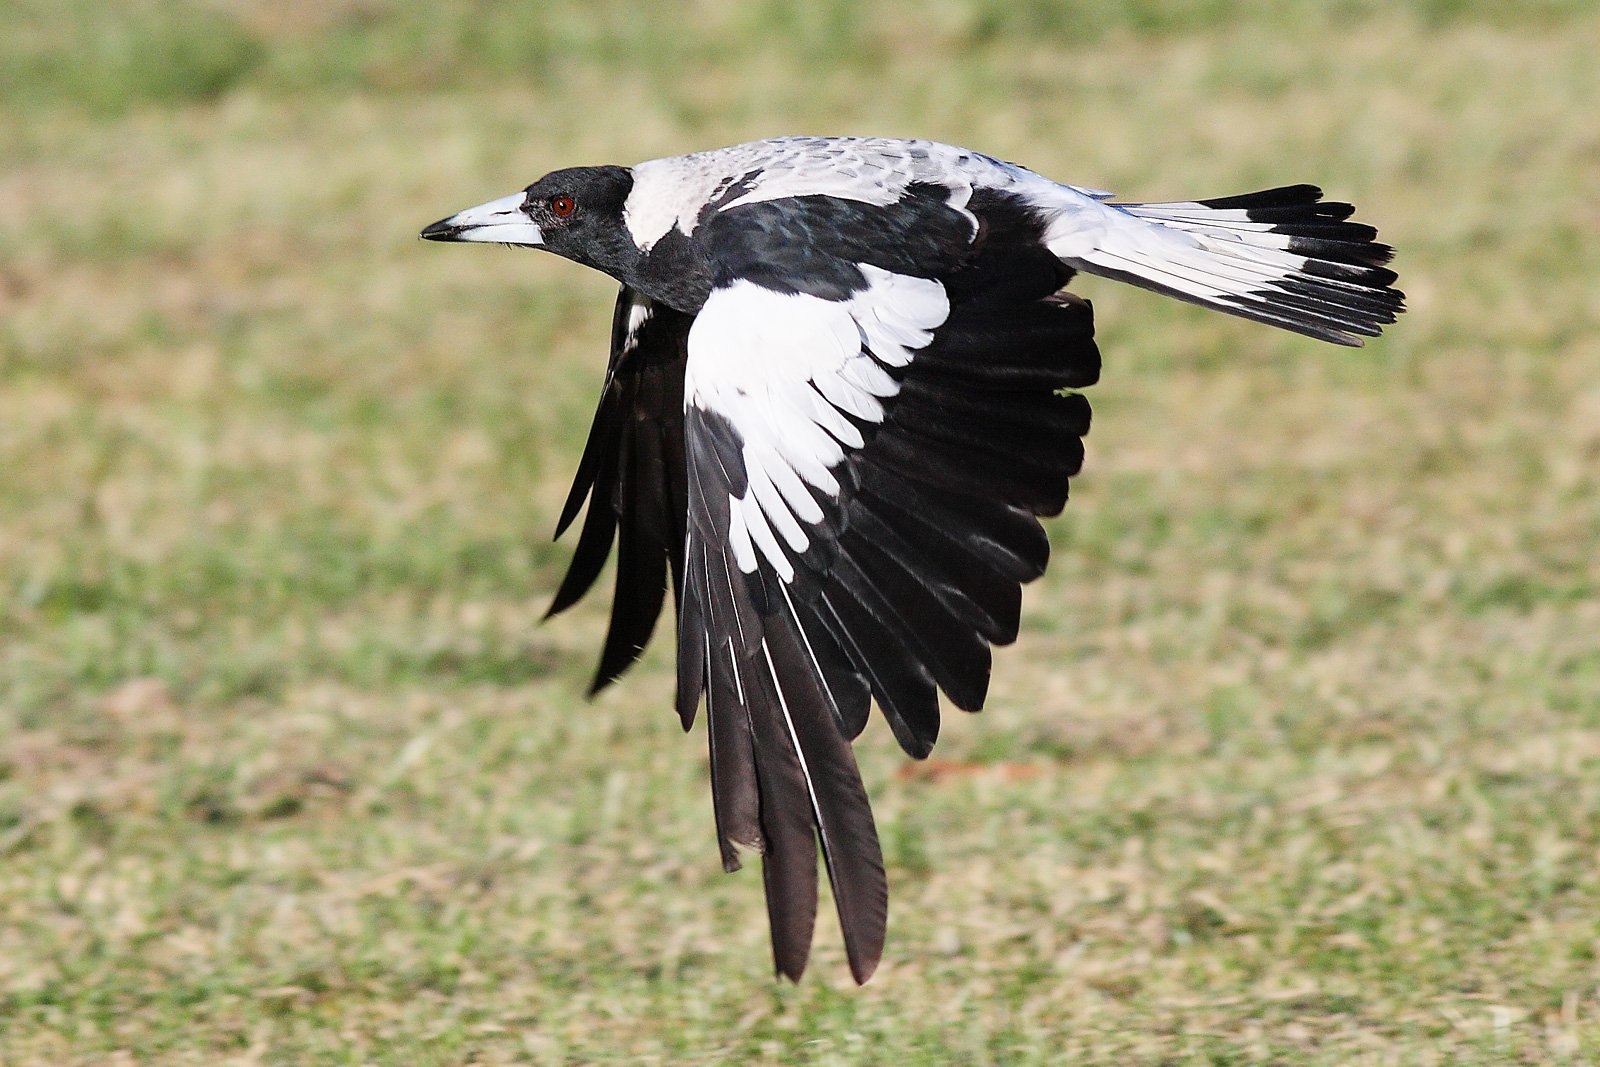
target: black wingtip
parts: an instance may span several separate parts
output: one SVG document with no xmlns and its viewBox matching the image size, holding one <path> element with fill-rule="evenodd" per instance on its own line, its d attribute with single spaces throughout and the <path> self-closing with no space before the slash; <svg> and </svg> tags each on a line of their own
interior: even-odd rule
<svg viewBox="0 0 1600 1067">
<path fill-rule="evenodd" d="M 798 985 L 803 977 L 806 966 L 806 960 L 801 960 L 797 965 L 791 961 L 775 961 L 774 979 L 786 979 L 793 984 Z"/>
<path fill-rule="evenodd" d="M 874 975 L 881 961 L 881 945 L 877 954 L 862 960 L 850 959 L 850 968 L 853 980 L 859 986 L 864 986 Z"/>
<path fill-rule="evenodd" d="M 787 854 L 770 834 L 766 840 L 767 850 L 763 855 L 763 877 L 765 885 L 771 946 L 776 974 L 798 984 L 808 965 L 817 912 L 817 879 L 815 845 L 796 855 Z M 792 827 L 807 835 L 811 832 L 809 827 Z"/>
</svg>

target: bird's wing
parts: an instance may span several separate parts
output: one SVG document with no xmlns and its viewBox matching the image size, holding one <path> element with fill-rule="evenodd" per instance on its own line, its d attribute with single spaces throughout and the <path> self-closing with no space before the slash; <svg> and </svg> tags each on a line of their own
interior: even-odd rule
<svg viewBox="0 0 1600 1067">
<path fill-rule="evenodd" d="M 669 568 L 675 590 L 681 587 L 687 505 L 682 391 L 691 316 L 658 303 L 625 285 L 619 294 L 613 320 L 610 364 L 584 452 L 556 530 L 557 538 L 570 526 L 587 500 L 588 508 L 571 564 L 548 612 L 552 616 L 570 607 L 591 589 L 616 541 L 618 554 L 610 624 L 590 693 L 596 692 L 616 679 L 643 652 L 664 604 Z"/>
<path fill-rule="evenodd" d="M 816 848 L 820 839 L 854 976 L 865 981 L 882 953 L 887 893 L 874 823 L 848 741 L 862 729 L 874 697 L 908 753 L 926 756 L 938 732 L 938 688 L 962 709 L 979 709 L 989 684 L 990 646 L 1016 637 L 1021 585 L 1042 572 L 1049 547 L 1034 516 L 1059 511 L 1081 459 L 1089 406 L 1061 388 L 1090 384 L 1099 372 L 1089 308 L 1081 302 L 1047 298 L 1066 278 L 1055 270 L 1018 270 L 1018 257 L 975 249 L 969 214 L 915 191 L 888 209 L 819 197 L 737 206 L 715 217 L 701 235 L 716 265 L 717 284 L 689 330 L 684 400 L 689 516 L 679 628 L 679 712 L 687 726 L 703 692 L 707 701 L 715 813 L 727 867 L 737 867 L 736 844 L 762 851 L 777 968 L 795 978 L 805 967 L 816 911 Z M 987 230 L 1000 233 L 1026 215 L 1017 208 Z"/>
</svg>

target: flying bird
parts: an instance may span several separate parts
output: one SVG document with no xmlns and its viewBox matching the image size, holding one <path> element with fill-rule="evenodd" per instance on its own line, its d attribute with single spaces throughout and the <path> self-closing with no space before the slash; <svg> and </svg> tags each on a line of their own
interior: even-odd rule
<svg viewBox="0 0 1600 1067">
<path fill-rule="evenodd" d="M 1360 345 L 1404 309 L 1386 244 L 1310 184 L 1182 203 L 1128 203 L 968 149 L 922 140 L 789 136 L 642 163 L 557 170 L 513 194 L 460 212 L 424 228 L 423 239 L 541 247 L 619 281 L 604 388 L 556 536 L 588 506 L 571 565 L 549 611 L 555 615 L 585 596 L 616 546 L 614 601 L 592 692 L 614 681 L 646 647 L 671 586 L 677 613 L 677 712 L 687 731 L 705 698 L 715 825 L 725 869 L 738 869 L 741 849 L 760 854 L 776 971 L 798 981 L 808 961 L 818 905 L 818 850 L 830 879 L 851 974 L 858 983 L 870 978 L 885 948 L 888 890 L 877 830 L 851 748 L 875 701 L 902 749 L 915 758 L 928 756 L 940 728 L 939 694 L 968 712 L 984 704 L 994 647 L 1017 639 L 1022 585 L 1042 575 L 1050 548 L 1038 518 L 1059 513 L 1082 462 L 1091 409 L 1079 390 L 1099 378 L 1091 305 L 1063 289 L 1080 270 L 1340 345 Z"/>
</svg>

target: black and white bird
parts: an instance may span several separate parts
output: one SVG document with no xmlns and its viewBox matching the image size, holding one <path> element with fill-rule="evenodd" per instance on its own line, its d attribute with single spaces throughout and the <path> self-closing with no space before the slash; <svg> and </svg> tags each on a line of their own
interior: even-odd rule
<svg viewBox="0 0 1600 1067">
<path fill-rule="evenodd" d="M 677 712 L 687 730 L 705 697 L 715 822 L 725 869 L 738 869 L 741 848 L 761 854 L 776 970 L 798 981 L 808 959 L 817 909 L 819 844 L 856 982 L 870 978 L 885 947 L 888 889 L 873 817 L 851 748 L 875 700 L 904 751 L 926 757 L 940 729 L 939 690 L 956 708 L 979 711 L 988 689 L 992 648 L 1017 638 L 1022 585 L 1042 574 L 1050 548 L 1038 518 L 1060 512 L 1082 460 L 1090 406 L 1076 390 L 1096 382 L 1100 367 L 1090 304 L 1062 289 L 1081 270 L 1341 345 L 1358 345 L 1396 319 L 1404 304 L 1377 233 L 1307 184 L 1196 202 L 1124 203 L 970 150 L 930 141 L 792 136 L 647 162 L 557 170 L 517 193 L 447 217 L 421 231 L 425 239 L 542 247 L 620 281 L 605 386 L 556 536 L 588 505 L 573 560 L 550 609 L 557 614 L 586 594 L 616 544 L 615 593 L 594 691 L 614 681 L 641 653 L 663 608 L 670 575 L 677 611 Z"/>
</svg>

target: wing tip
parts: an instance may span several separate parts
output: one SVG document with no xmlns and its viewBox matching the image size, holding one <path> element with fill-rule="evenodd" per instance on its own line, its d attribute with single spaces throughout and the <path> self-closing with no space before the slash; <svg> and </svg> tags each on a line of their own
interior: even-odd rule
<svg viewBox="0 0 1600 1067">
<path fill-rule="evenodd" d="M 851 956 L 849 960 L 849 966 L 853 980 L 857 986 L 864 986 L 875 974 L 881 961 L 882 952 L 881 945 L 877 952 L 861 959 Z"/>
</svg>

